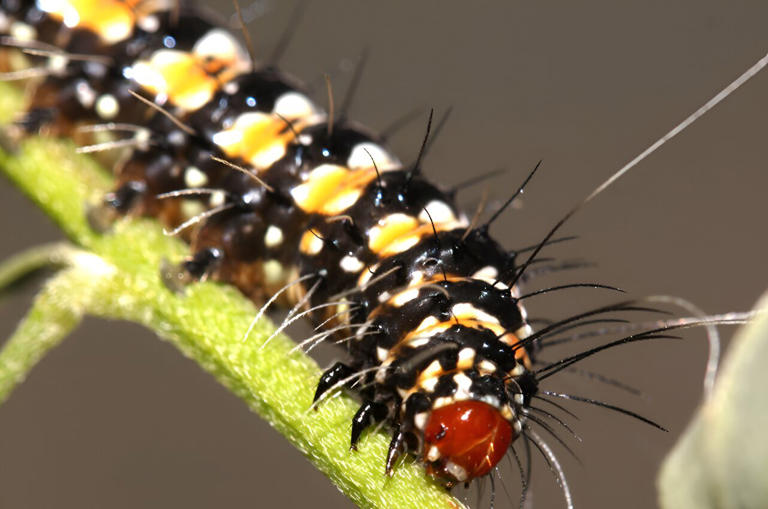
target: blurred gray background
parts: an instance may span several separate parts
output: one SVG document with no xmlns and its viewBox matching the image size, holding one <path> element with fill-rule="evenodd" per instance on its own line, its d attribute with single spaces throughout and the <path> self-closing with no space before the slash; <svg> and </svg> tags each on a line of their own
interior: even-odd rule
<svg viewBox="0 0 768 509">
<path fill-rule="evenodd" d="M 456 108 L 427 161 L 426 172 L 439 182 L 449 184 L 503 165 L 510 172 L 488 183 L 494 198 L 505 199 L 540 158 L 544 164 L 518 209 L 506 213 L 492 230 L 510 248 L 534 244 L 558 218 L 603 180 L 767 52 L 767 3 L 760 1 L 538 2 L 374 1 L 312 1 L 281 66 L 285 70 L 315 84 L 323 72 L 331 72 L 337 96 L 342 95 L 351 74 L 346 70 L 366 46 L 372 51 L 351 115 L 376 131 L 413 107 Z M 174 349 L 137 325 L 90 320 L 41 363 L 0 409 L 0 508 L 166 507 L 351 507 L 343 496 L 242 403 Z M 595 280 L 627 289 L 632 296 L 671 294 L 690 298 L 709 313 L 748 309 L 766 287 L 768 248 L 765 231 L 768 142 L 768 74 L 762 74 L 589 205 L 563 230 L 581 237 L 551 251 L 556 256 L 594 261 L 597 267 L 533 282 L 533 286 Z M 706 347 L 702 332 L 688 332 L 685 340 L 629 345 L 601 355 L 584 365 L 641 388 L 648 396 L 640 399 L 567 373 L 551 379 L 550 388 L 596 397 L 631 408 L 670 427 L 668 435 L 611 412 L 571 404 L 582 419 L 571 423 L 584 440 L 580 445 L 567 436 L 582 464 L 554 445 L 567 471 L 577 507 L 655 508 L 654 476 L 660 461 L 684 427 L 700 397 Z M 0 254 L 4 257 L 30 246 L 62 237 L 60 233 L 5 180 L 0 185 Z M 266 11 L 249 25 L 258 53 L 267 55 L 289 19 L 295 2 L 272 0 L 247 12 Z M 612 300 L 597 290 L 575 290 L 530 301 L 531 315 L 555 318 Z M 563 507 L 559 490 L 542 461 L 534 461 L 534 508 Z M 0 333 L 7 338 L 29 304 L 35 287 L 0 302 Z M 399 132 L 391 143 L 406 162 L 416 155 L 425 121 L 418 121 Z M 504 474 L 505 489 L 497 488 L 497 507 L 516 507 L 520 481 L 515 471 Z M 459 197 L 471 209 L 483 191 L 480 185 Z M 233 7 L 225 0 L 218 9 L 228 15 Z M 320 362 L 327 363 L 336 352 L 329 351 Z"/>
</svg>

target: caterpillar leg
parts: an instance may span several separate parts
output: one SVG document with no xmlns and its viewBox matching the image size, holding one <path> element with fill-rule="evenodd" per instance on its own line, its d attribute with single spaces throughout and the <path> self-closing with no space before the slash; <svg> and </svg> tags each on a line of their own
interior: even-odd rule
<svg viewBox="0 0 768 509">
<path fill-rule="evenodd" d="M 385 471 L 386 475 L 391 477 L 394 473 L 394 466 L 398 459 L 405 450 L 405 433 L 401 429 L 399 425 L 393 434 L 388 450 L 386 461 Z"/>
<path fill-rule="evenodd" d="M 167 226 L 176 226 L 181 220 L 180 200 L 160 200 L 157 196 L 162 193 L 183 187 L 184 183 L 180 175 L 172 156 L 154 150 L 134 152 L 131 158 L 119 165 L 115 171 L 118 177 L 117 188 L 105 195 L 100 203 L 89 210 L 89 221 L 94 229 L 102 232 L 108 230 L 117 218 L 128 215 L 146 215 L 159 217 Z"/>
<path fill-rule="evenodd" d="M 317 402 L 322 395 L 330 389 L 335 387 L 344 380 L 355 374 L 357 370 L 341 362 L 337 362 L 328 369 L 322 375 L 318 384 L 313 400 L 313 402 Z"/>
<path fill-rule="evenodd" d="M 113 191 L 104 195 L 100 204 L 88 208 L 87 213 L 87 219 L 92 229 L 101 233 L 107 232 L 117 218 L 130 212 L 142 198 L 146 193 L 146 186 L 144 182 L 140 181 L 128 181 Z"/>
<path fill-rule="evenodd" d="M 165 286 L 176 293 L 180 293 L 189 284 L 196 281 L 205 280 L 210 274 L 214 273 L 221 260 L 222 255 L 220 250 L 211 247 L 200 250 L 179 264 L 175 264 L 165 261 L 161 269 L 161 276 Z"/>
<path fill-rule="evenodd" d="M 363 431 L 371 425 L 378 422 L 382 421 L 388 417 L 389 413 L 388 407 L 384 404 L 371 401 L 365 401 L 360 407 L 353 418 L 350 449 L 357 450 L 357 444 Z"/>
<path fill-rule="evenodd" d="M 193 254 L 178 265 L 167 270 L 163 276 L 167 286 L 176 292 L 193 281 L 213 280 L 233 284 L 239 288 L 256 302 L 264 302 L 274 289 L 283 287 L 290 276 L 287 270 L 272 270 L 274 265 L 281 268 L 285 266 L 281 261 L 265 261 L 263 248 L 266 226 L 259 214 L 240 208 L 230 202 L 206 212 L 207 217 L 183 231 L 180 226 L 175 232 L 181 234 L 189 234 Z M 269 275 L 273 272 L 281 272 L 275 275 Z"/>
</svg>

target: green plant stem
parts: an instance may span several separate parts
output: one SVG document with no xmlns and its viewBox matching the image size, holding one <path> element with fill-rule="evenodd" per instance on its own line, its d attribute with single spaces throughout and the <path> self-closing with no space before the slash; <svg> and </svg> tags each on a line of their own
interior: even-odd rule
<svg viewBox="0 0 768 509">
<path fill-rule="evenodd" d="M 22 382 L 30 371 L 45 354 L 49 350 L 59 344 L 80 322 L 83 316 L 80 309 L 61 299 L 61 294 L 70 290 L 74 281 L 80 279 L 70 271 L 64 271 L 56 277 L 48 281 L 44 289 L 38 294 L 32 307 L 0 351 L 0 403 L 5 401 L 15 386 Z M 77 294 L 81 299 L 85 294 Z"/>
<path fill-rule="evenodd" d="M 76 254 L 76 250 L 69 244 L 63 242 L 43 245 L 29 249 L 10 258 L 0 264 L 0 291 L 4 290 L 28 275 L 44 268 L 55 267 L 61 267 L 70 265 L 71 258 Z"/>
<path fill-rule="evenodd" d="M 357 404 L 345 394 L 329 399 L 315 411 L 309 409 L 320 370 L 305 354 L 290 351 L 296 344 L 279 334 L 262 349 L 262 343 L 275 329 L 265 321 L 259 322 L 246 342 L 241 340 L 256 312 L 254 306 L 232 287 L 210 283 L 190 285 L 182 296 L 171 293 L 163 284 L 158 273 L 162 259 L 179 260 L 189 249 L 179 241 L 165 236 L 157 223 L 149 220 L 119 220 L 110 234 L 98 235 L 89 228 L 84 213 L 86 205 L 95 201 L 109 188 L 110 180 L 90 159 L 74 154 L 71 144 L 41 139 L 29 139 L 12 156 L 0 152 L 0 167 L 11 180 L 49 215 L 83 251 L 71 260 L 72 266 L 48 283 L 26 318 L 0 353 L 0 398 L 6 397 L 13 385 L 23 378 L 45 351 L 56 344 L 86 314 L 141 323 L 175 345 L 260 414 L 304 454 L 359 506 L 375 508 L 430 508 L 461 507 L 459 503 L 425 475 L 422 468 L 409 459 L 399 466 L 391 479 L 382 474 L 388 439 L 382 432 L 365 435 L 357 453 L 349 451 L 349 424 Z"/>
</svg>

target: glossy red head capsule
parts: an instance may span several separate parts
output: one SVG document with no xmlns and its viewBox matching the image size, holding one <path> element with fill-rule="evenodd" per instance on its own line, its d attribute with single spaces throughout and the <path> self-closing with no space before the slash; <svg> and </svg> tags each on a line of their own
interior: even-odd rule
<svg viewBox="0 0 768 509">
<path fill-rule="evenodd" d="M 424 459 L 429 474 L 446 480 L 450 486 L 460 482 L 467 482 L 474 478 L 488 474 L 501 460 L 507 451 L 513 438 L 513 427 L 494 406 L 478 401 L 468 400 L 453 403 L 434 410 L 427 421 L 424 432 Z"/>
</svg>

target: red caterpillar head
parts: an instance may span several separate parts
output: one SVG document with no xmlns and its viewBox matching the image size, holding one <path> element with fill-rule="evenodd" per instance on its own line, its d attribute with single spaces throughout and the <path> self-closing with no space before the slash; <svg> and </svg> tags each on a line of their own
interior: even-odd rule
<svg viewBox="0 0 768 509">
<path fill-rule="evenodd" d="M 424 460 L 430 475 L 444 479 L 449 483 L 464 482 L 488 474 L 501 460 L 507 452 L 511 443 L 517 435 L 509 421 L 494 407 L 481 401 L 468 400 L 453 403 L 434 410 L 429 417 L 424 432 Z"/>
</svg>

